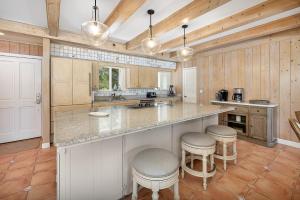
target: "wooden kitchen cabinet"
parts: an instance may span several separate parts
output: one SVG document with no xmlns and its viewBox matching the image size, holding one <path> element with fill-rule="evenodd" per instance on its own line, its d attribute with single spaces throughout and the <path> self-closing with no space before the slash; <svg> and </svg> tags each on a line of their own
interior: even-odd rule
<svg viewBox="0 0 300 200">
<path fill-rule="evenodd" d="M 126 69 L 126 87 L 129 88 L 139 88 L 139 71 L 138 67 L 131 67 Z"/>
<path fill-rule="evenodd" d="M 267 134 L 267 116 L 265 115 L 254 114 L 250 114 L 249 121 L 249 135 L 250 137 L 262 140 L 266 140 Z"/>
<path fill-rule="evenodd" d="M 158 87 L 158 70 L 156 68 L 146 67 L 140 67 L 139 70 L 139 87 L 142 88 L 154 88 Z"/>
<path fill-rule="evenodd" d="M 56 57 L 52 57 L 51 62 L 51 106 L 73 105 L 76 104 L 89 104 L 91 101 L 92 67 L 91 61 L 74 59 Z"/>
<path fill-rule="evenodd" d="M 158 87 L 158 71 L 156 68 L 146 67 L 131 67 L 126 69 L 126 87 L 129 88 L 154 88 Z"/>
<path fill-rule="evenodd" d="M 72 103 L 73 95 L 72 97 L 73 90 L 72 86 L 73 82 L 73 74 L 72 59 L 62 58 L 52 57 L 51 62 L 51 106 L 66 105 L 72 105 Z"/>
<path fill-rule="evenodd" d="M 91 61 L 74 59 L 73 62 L 73 104 L 87 104 L 91 103 L 92 77 L 92 63 Z"/>
</svg>

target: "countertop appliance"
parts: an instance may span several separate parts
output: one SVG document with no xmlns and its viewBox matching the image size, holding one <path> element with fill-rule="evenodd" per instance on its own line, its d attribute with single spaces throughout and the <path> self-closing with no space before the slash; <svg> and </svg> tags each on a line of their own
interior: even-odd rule
<svg viewBox="0 0 300 200">
<path fill-rule="evenodd" d="M 127 107 L 130 108 L 140 108 L 151 107 L 155 107 L 155 99 L 141 99 L 139 103 L 139 104 L 128 105 Z"/>
<path fill-rule="evenodd" d="M 170 85 L 169 88 L 168 96 L 175 96 L 174 85 Z"/>
<path fill-rule="evenodd" d="M 216 100 L 223 101 L 228 101 L 228 90 L 223 89 L 219 90 L 216 94 Z"/>
<path fill-rule="evenodd" d="M 147 92 L 146 97 L 149 98 L 156 98 L 157 96 L 156 92 Z"/>
<path fill-rule="evenodd" d="M 242 88 L 235 88 L 234 87 L 233 92 L 232 100 L 238 102 L 243 102 L 244 98 L 244 89 Z"/>
</svg>

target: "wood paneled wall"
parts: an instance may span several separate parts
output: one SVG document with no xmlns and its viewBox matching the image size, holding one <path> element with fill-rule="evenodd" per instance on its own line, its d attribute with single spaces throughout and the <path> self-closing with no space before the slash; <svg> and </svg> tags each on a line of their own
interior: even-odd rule
<svg viewBox="0 0 300 200">
<path fill-rule="evenodd" d="M 25 55 L 42 56 L 43 54 L 43 49 L 41 45 L 28 44 L 19 42 L 4 40 L 0 40 L 0 52 L 7 53 L 20 54 Z"/>
<path fill-rule="evenodd" d="M 232 95 L 232 88 L 239 87 L 245 88 L 245 96 L 246 100 L 253 99 L 268 99 L 273 103 L 277 103 L 279 106 L 278 126 L 280 138 L 288 140 L 297 141 L 295 135 L 291 129 L 288 122 L 288 118 L 295 117 L 294 112 L 300 110 L 300 29 L 288 31 L 268 36 L 263 38 L 209 51 L 200 53 L 195 55 L 192 60 L 180 66 L 187 67 L 198 66 L 198 82 L 197 89 L 198 102 L 209 105 L 209 101 L 215 98 L 215 93 L 222 88 L 229 90 L 229 99 Z"/>
</svg>

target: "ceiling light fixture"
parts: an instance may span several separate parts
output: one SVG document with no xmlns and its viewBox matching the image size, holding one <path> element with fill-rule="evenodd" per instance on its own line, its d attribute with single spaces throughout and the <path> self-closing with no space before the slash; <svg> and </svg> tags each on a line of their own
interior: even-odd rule
<svg viewBox="0 0 300 200">
<path fill-rule="evenodd" d="M 0 36 L 4 36 L 5 34 L 6 33 L 0 32 Z"/>
<path fill-rule="evenodd" d="M 81 24 L 81 31 L 84 36 L 87 40 L 91 42 L 92 45 L 98 46 L 102 44 L 107 40 L 108 36 L 108 26 L 100 22 L 99 17 L 99 9 L 97 5 L 96 4 L 96 0 L 95 1 L 95 3 L 93 7 L 92 14 L 92 19 Z"/>
<path fill-rule="evenodd" d="M 185 24 L 186 25 L 182 25 L 182 27 L 184 31 L 184 36 L 183 38 L 184 42 L 184 46 L 180 49 L 177 51 L 177 57 L 182 61 L 186 61 L 190 59 L 191 58 L 192 58 L 193 53 L 193 49 L 189 47 L 186 47 L 186 34 L 185 29 L 189 26 Z"/>
<path fill-rule="evenodd" d="M 153 55 L 159 52 L 161 47 L 161 45 L 158 40 L 157 38 L 153 37 L 152 30 L 152 15 L 154 14 L 154 10 L 151 9 L 146 12 L 149 14 L 150 18 L 149 32 L 149 36 L 143 40 L 142 39 L 142 43 L 141 43 L 143 51 L 148 54 Z"/>
</svg>

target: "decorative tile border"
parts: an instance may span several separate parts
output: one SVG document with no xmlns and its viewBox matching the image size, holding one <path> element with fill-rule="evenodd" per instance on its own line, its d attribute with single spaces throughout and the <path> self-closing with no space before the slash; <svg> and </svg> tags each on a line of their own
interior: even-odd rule
<svg viewBox="0 0 300 200">
<path fill-rule="evenodd" d="M 171 69 L 176 69 L 176 62 L 161 60 L 129 55 L 123 54 L 104 51 L 75 47 L 59 44 L 52 43 L 51 46 L 51 55 L 54 56 L 66 57 L 84 59 L 100 61 L 116 63 L 125 64 L 129 64 L 142 66 L 149 67 L 157 67 Z"/>
<path fill-rule="evenodd" d="M 134 89 L 130 89 L 119 91 L 102 91 L 100 90 L 95 93 L 95 96 L 111 96 L 113 93 L 117 95 L 130 96 L 128 95 L 135 96 L 145 97 L 147 92 L 156 92 L 157 95 L 162 96 L 166 96 L 168 94 L 168 90 L 148 89 L 150 88 L 138 88 Z"/>
</svg>

